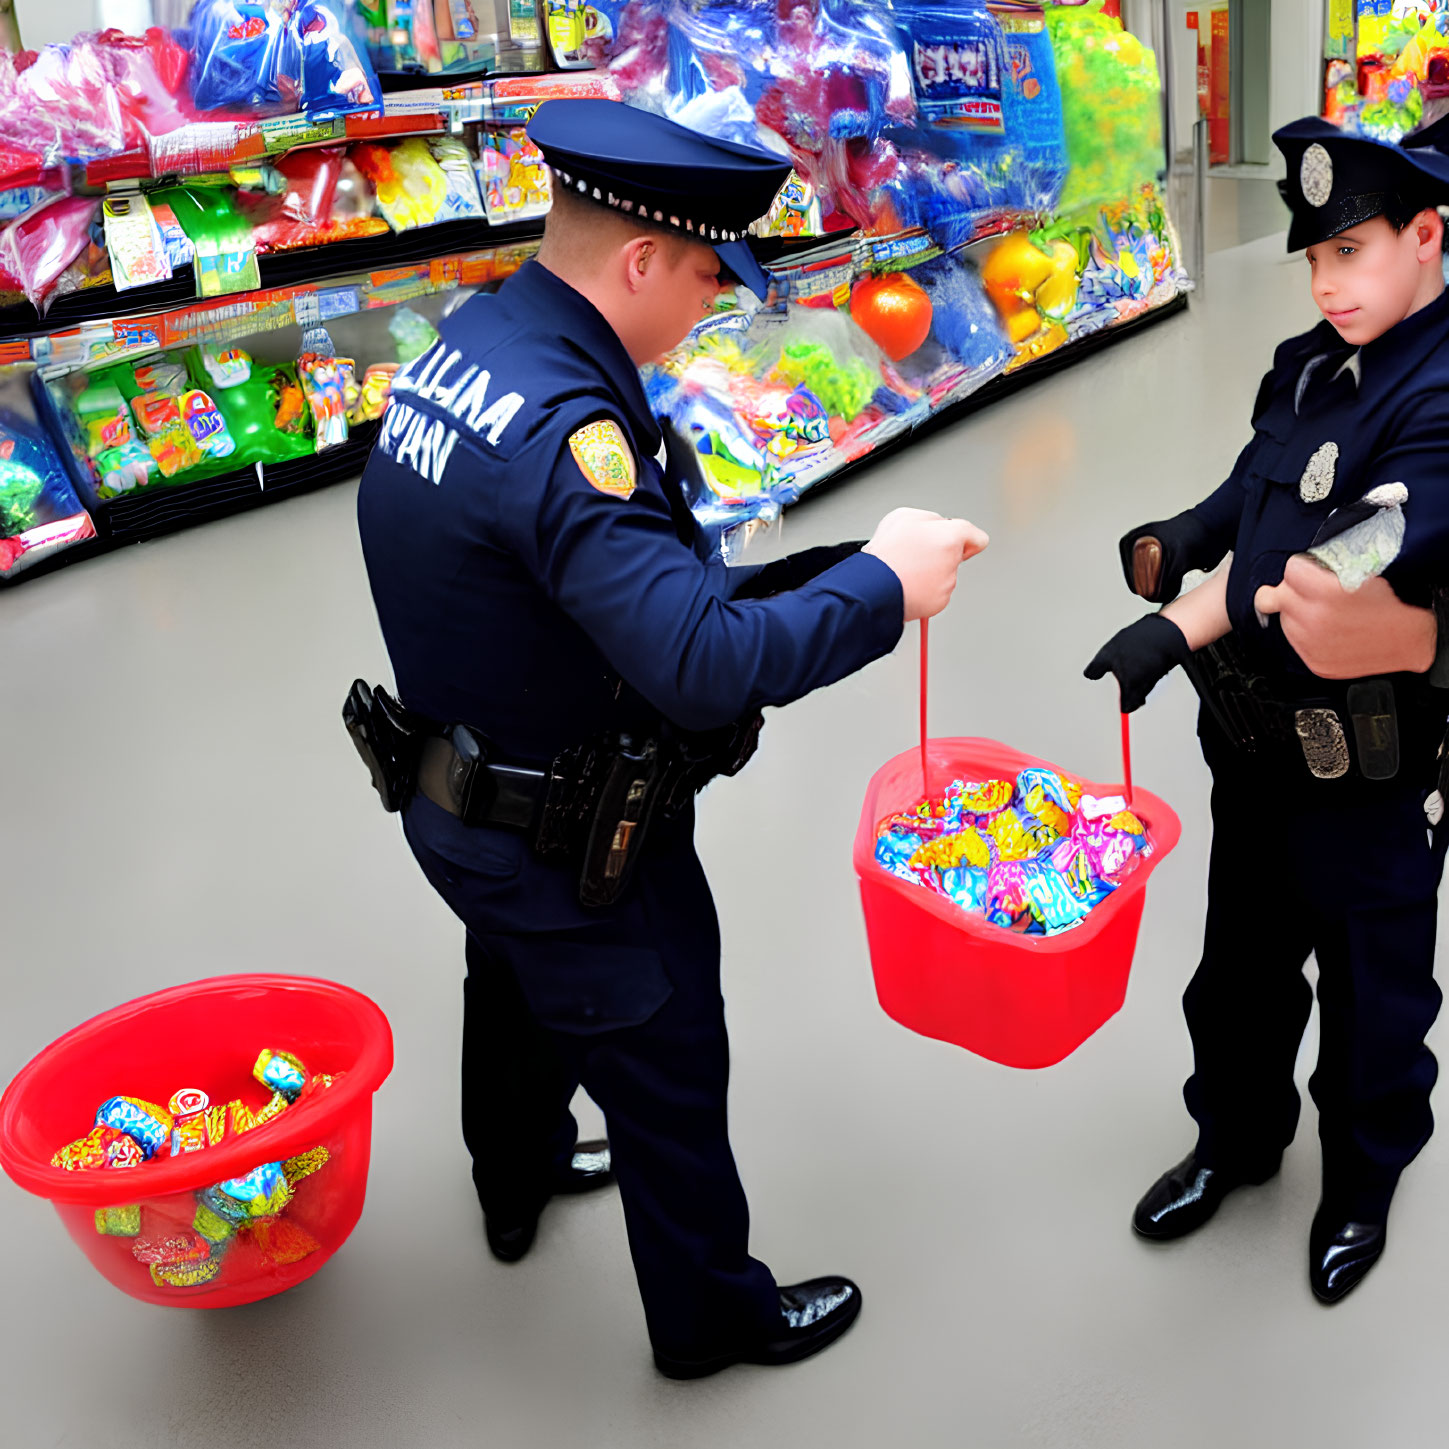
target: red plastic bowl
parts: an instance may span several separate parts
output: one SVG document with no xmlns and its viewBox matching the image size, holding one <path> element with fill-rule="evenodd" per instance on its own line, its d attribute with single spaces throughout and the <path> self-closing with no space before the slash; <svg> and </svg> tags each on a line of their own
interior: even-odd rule
<svg viewBox="0 0 1449 1449">
<path fill-rule="evenodd" d="M 362 1212 L 370 1156 L 373 1094 L 393 1067 L 392 1035 L 384 1013 L 361 992 L 321 979 L 265 974 L 213 978 L 149 995 L 95 1017 L 54 1042 L 24 1067 L 0 1099 L 0 1164 L 18 1185 L 51 1201 L 73 1237 L 99 1271 L 125 1293 L 152 1303 L 207 1308 L 239 1305 L 281 1292 L 315 1273 L 347 1239 Z M 89 1130 L 99 1105 L 114 1094 L 165 1102 L 181 1087 L 200 1087 L 216 1103 L 238 1097 L 259 1108 L 269 1095 L 250 1075 L 258 1054 L 265 1046 L 293 1052 L 315 1073 L 344 1074 L 333 1086 L 301 1101 L 264 1126 L 225 1139 L 213 1147 L 129 1169 L 69 1171 L 50 1165 L 55 1151 Z M 318 1146 L 327 1148 L 328 1163 L 296 1184 L 295 1195 L 277 1222 L 301 1229 L 319 1246 L 295 1262 L 252 1229 L 239 1233 L 226 1250 L 219 1275 L 207 1284 L 182 1288 L 158 1285 L 132 1251 L 134 1239 L 98 1233 L 96 1222 L 99 1209 L 140 1204 L 148 1232 L 190 1229 L 198 1190 L 243 1175 L 261 1164 L 286 1160 Z"/>
<path fill-rule="evenodd" d="M 876 988 L 881 1007 L 897 1022 L 923 1035 L 955 1044 L 993 1061 L 1021 1068 L 1047 1067 L 1065 1058 L 1114 1014 L 1123 1003 L 1150 873 L 1178 843 L 1181 824 L 1169 805 L 1143 789 L 1134 789 L 1132 807 L 1148 830 L 1155 850 L 1117 891 L 1093 909 L 1082 925 L 1055 936 L 1028 936 L 995 927 L 935 893 L 891 874 L 874 859 L 878 822 L 920 801 L 922 777 L 918 748 L 890 759 L 870 781 L 854 847 Z M 1016 777 L 1025 768 L 1059 768 L 991 740 L 958 737 L 928 742 L 932 782 Z M 1073 775 L 1091 795 L 1121 794 L 1123 787 L 1097 784 Z"/>
</svg>

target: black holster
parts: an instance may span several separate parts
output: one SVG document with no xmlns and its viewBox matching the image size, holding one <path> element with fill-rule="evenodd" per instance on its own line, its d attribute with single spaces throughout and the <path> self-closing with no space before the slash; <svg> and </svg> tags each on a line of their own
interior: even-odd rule
<svg viewBox="0 0 1449 1449">
<path fill-rule="evenodd" d="M 414 789 L 419 754 L 423 740 L 429 731 L 422 727 L 422 722 L 382 688 L 372 689 L 362 680 L 356 680 L 347 696 L 342 711 L 344 723 L 369 773 L 385 810 L 395 812 L 403 808 Z"/>
</svg>

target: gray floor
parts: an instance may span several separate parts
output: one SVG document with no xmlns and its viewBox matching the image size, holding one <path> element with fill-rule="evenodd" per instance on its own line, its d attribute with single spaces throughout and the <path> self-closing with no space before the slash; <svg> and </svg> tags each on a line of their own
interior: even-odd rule
<svg viewBox="0 0 1449 1449">
<path fill-rule="evenodd" d="M 397 1069 L 377 1099 L 377 1148 L 367 1212 L 352 1241 L 318 1277 L 282 1299 L 221 1315 L 142 1307 L 116 1293 L 80 1258 L 45 1203 L 0 1187 L 0 1441 L 97 1449 L 275 1443 L 319 1449 L 383 1446 L 979 1446 L 983 1449 L 1219 1449 L 1225 1445 L 1417 1448 L 1444 1444 L 1449 1140 L 1435 1139 L 1399 1193 L 1387 1259 L 1355 1297 L 1331 1312 L 1310 1299 L 1304 1266 L 1319 1163 L 1310 1108 L 1280 1180 L 1231 1200 L 1207 1232 L 1162 1250 L 1134 1241 L 1127 1220 L 1137 1193 L 1192 1140 L 1178 1091 L 1190 1059 L 1177 1001 L 1195 959 L 1204 900 L 1208 783 L 1192 737 L 1193 697 L 1174 679 L 1137 719 L 1138 776 L 1182 813 L 1184 841 L 1154 878 L 1126 1009 L 1061 1066 L 1019 1073 L 902 1031 L 875 1004 L 848 849 L 865 780 L 914 733 L 915 640 L 858 678 L 772 717 L 759 761 L 705 799 L 700 840 L 721 901 L 735 1058 L 733 1133 L 755 1213 L 754 1247 L 785 1279 L 838 1269 L 859 1276 L 867 1303 L 857 1330 L 822 1358 L 790 1370 L 739 1369 L 690 1387 L 653 1375 L 614 1196 L 550 1208 L 533 1258 L 507 1269 L 487 1257 L 454 1118 L 461 931 L 417 875 L 393 824 L 378 811 L 335 715 L 348 681 L 384 670 L 352 525 L 353 488 L 341 487 L 38 580 L 0 600 L 0 732 L 7 760 L 0 856 L 0 1080 L 81 1016 L 146 991 L 215 972 L 280 968 L 333 975 L 374 995 L 396 1028 Z M 1113 776 L 1117 721 L 1109 688 L 1079 678 L 1094 646 L 1137 612 L 1116 573 L 1117 534 L 1205 495 L 1229 467 L 1274 342 L 1313 319 L 1302 266 L 1272 238 L 1214 256 L 1205 304 L 918 445 L 786 518 L 789 545 L 860 534 L 898 502 L 968 514 L 994 535 L 935 631 L 935 732 L 991 735 L 1104 779 Z M 1304 849 L 1269 805 L 1263 850 Z"/>
</svg>

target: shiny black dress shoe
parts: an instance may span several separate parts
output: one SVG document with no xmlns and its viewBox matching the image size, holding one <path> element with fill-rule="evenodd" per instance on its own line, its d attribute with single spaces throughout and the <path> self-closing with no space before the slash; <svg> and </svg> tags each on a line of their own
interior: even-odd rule
<svg viewBox="0 0 1449 1449">
<path fill-rule="evenodd" d="M 552 1177 L 549 1195 L 575 1195 L 607 1187 L 614 1182 L 609 1144 L 604 1138 L 577 1144 L 569 1164 Z M 533 1245 L 545 1199 L 534 1211 L 514 1220 L 501 1220 L 497 1214 L 485 1215 L 487 1240 L 491 1253 L 502 1262 L 514 1263 L 522 1259 Z"/>
<path fill-rule="evenodd" d="M 1241 1186 L 1262 1184 L 1276 1174 L 1281 1164 L 1281 1156 L 1259 1171 L 1229 1171 L 1201 1165 L 1195 1151 L 1158 1179 L 1138 1203 L 1133 1215 L 1133 1228 L 1138 1235 L 1155 1241 L 1165 1241 L 1183 1236 L 1204 1225 L 1215 1213 L 1228 1193 Z"/>
<path fill-rule="evenodd" d="M 1331 1214 L 1321 1207 L 1315 1217 L 1310 1234 L 1309 1273 L 1311 1290 L 1320 1302 L 1333 1305 L 1347 1295 L 1369 1272 L 1382 1255 L 1386 1242 L 1386 1223 L 1351 1221 L 1341 1214 Z"/>
<path fill-rule="evenodd" d="M 701 1360 L 679 1359 L 655 1352 L 656 1367 L 668 1378 L 683 1380 L 702 1378 L 737 1363 L 775 1366 L 798 1362 L 821 1351 L 841 1337 L 858 1318 L 862 1304 L 861 1290 L 852 1280 L 841 1277 L 823 1277 L 778 1289 L 781 1312 L 780 1325 L 760 1344 Z"/>
</svg>

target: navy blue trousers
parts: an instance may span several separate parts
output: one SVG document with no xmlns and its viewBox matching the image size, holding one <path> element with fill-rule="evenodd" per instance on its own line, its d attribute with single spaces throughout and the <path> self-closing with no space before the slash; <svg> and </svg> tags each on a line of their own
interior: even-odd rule
<svg viewBox="0 0 1449 1449">
<path fill-rule="evenodd" d="M 699 1358 L 757 1341 L 779 1321 L 775 1279 L 748 1251 L 748 1209 L 727 1135 L 729 1052 L 720 982 L 720 942 L 713 900 L 692 843 L 692 820 L 656 829 L 628 894 L 616 907 L 591 911 L 577 905 L 575 873 L 534 860 L 520 835 L 463 825 L 421 797 L 409 804 L 404 823 L 409 843 L 429 880 L 467 927 L 462 1103 L 464 1135 L 484 1210 L 505 1222 L 537 1207 L 547 1195 L 549 1175 L 568 1160 L 578 1134 L 569 1103 L 581 1084 L 604 1113 L 651 1342 L 671 1357 Z"/>
<path fill-rule="evenodd" d="M 1320 1056 L 1309 1086 L 1319 1113 L 1324 1201 L 1352 1218 L 1375 1219 L 1385 1215 L 1399 1176 L 1427 1142 L 1434 1128 L 1430 1102 L 1438 1065 L 1424 1041 L 1442 1002 L 1434 976 L 1437 900 L 1449 826 L 1430 831 L 1423 805 L 1435 781 L 1428 766 L 1389 783 L 1292 781 L 1291 775 L 1233 750 L 1205 716 L 1200 731 L 1213 778 L 1213 837 L 1203 958 L 1183 998 L 1194 1050 L 1194 1069 L 1183 1094 L 1199 1129 L 1198 1153 L 1207 1164 L 1255 1171 L 1271 1166 L 1294 1136 L 1301 1101 L 1293 1083 L 1294 1064 L 1313 1000 L 1303 969 L 1310 954 L 1318 961 Z"/>
</svg>

